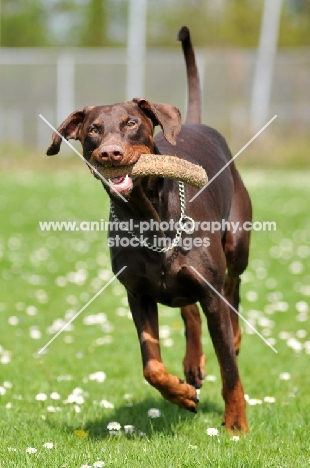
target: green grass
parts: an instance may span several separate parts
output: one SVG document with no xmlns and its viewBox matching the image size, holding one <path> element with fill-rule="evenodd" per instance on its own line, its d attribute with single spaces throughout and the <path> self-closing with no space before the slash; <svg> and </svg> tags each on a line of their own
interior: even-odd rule
<svg viewBox="0 0 310 468">
<path fill-rule="evenodd" d="M 207 355 L 207 373 L 216 377 L 216 381 L 206 381 L 202 389 L 198 415 L 193 415 L 164 401 L 154 389 L 144 383 L 139 347 L 133 323 L 129 315 L 123 288 L 116 280 L 74 321 L 72 330 L 63 332 L 48 348 L 48 352 L 38 357 L 36 352 L 48 342 L 56 331 L 48 330 L 56 319 L 66 319 L 79 310 L 112 277 L 104 232 L 39 232 L 38 222 L 44 220 L 99 220 L 108 216 L 108 200 L 100 184 L 85 171 L 50 172 L 50 168 L 60 166 L 59 159 L 41 161 L 39 170 L 5 169 L 0 176 L 2 189 L 0 196 L 1 222 L 1 339 L 0 388 L 5 381 L 12 384 L 0 398 L 0 467 L 80 467 L 101 460 L 109 467 L 151 467 L 166 468 L 219 467 L 223 468 L 276 467 L 305 467 L 310 465 L 309 366 L 309 333 L 308 314 L 300 312 L 309 304 L 310 265 L 309 172 L 260 171 L 246 171 L 244 176 L 253 201 L 255 220 L 277 221 L 277 232 L 253 232 L 250 265 L 243 278 L 242 293 L 243 313 L 266 338 L 272 338 L 278 354 L 274 353 L 257 335 L 249 333 L 245 326 L 239 365 L 245 390 L 249 397 L 263 400 L 267 396 L 273 396 L 276 401 L 272 404 L 248 405 L 247 412 L 251 432 L 235 443 L 221 427 L 223 408 L 219 371 L 207 330 L 204 323 L 204 348 Z M 181 376 L 184 350 L 183 326 L 178 310 L 160 307 L 160 326 L 166 326 L 174 345 L 162 338 L 162 351 L 165 364 L 171 372 Z M 129 424 L 136 426 L 136 435 L 109 436 L 106 425 L 111 421 L 118 421 L 122 426 Z M 76 413 L 73 404 L 63 403 L 76 386 L 82 388 L 85 401 Z M 102 324 L 84 325 L 85 318 L 99 313 L 105 313 L 108 319 Z M 107 377 L 103 383 L 90 380 L 89 375 L 103 370 Z M 151 420 L 146 413 L 152 406 L 161 410 L 161 417 Z M 211 438 L 205 432 L 208 427 L 218 428 L 219 435 Z M 114 404 L 114 408 L 103 408 L 98 404 L 103 398 Z M 35 397 L 41 392 L 49 398 L 41 403 Z M 26 454 L 26 447 L 36 447 L 37 454 Z M 55 401 L 48 396 L 57 391 L 62 399 Z M 281 380 L 279 376 L 284 372 L 290 373 L 290 380 Z M 75 435 L 76 430 L 86 431 L 86 438 Z M 43 447 L 47 441 L 55 445 L 51 450 Z M 61 409 L 54 413 L 47 410 L 52 405 Z M 130 405 L 123 395 L 132 394 Z M 287 345 L 294 342 L 296 351 Z"/>
</svg>

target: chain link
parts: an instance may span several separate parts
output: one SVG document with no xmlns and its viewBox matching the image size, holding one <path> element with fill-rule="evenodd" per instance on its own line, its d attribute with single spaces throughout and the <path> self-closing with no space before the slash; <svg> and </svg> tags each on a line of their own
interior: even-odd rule
<svg viewBox="0 0 310 468">
<path fill-rule="evenodd" d="M 160 253 L 165 253 L 177 246 L 183 231 L 187 234 L 192 234 L 195 229 L 195 221 L 190 217 L 185 214 L 185 209 L 186 205 L 184 183 L 179 180 L 179 193 L 181 213 L 178 223 L 179 225 L 175 236 L 170 246 L 166 247 L 160 248 L 140 239 L 134 232 L 128 230 L 127 232 L 143 246 L 153 251 Z M 120 221 L 115 212 L 112 201 L 110 207 L 110 212 L 115 222 L 119 223 Z"/>
</svg>

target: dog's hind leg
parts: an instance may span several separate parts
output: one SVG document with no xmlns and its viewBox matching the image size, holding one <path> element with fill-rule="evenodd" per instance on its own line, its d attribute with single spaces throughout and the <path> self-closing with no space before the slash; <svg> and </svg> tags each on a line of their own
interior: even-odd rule
<svg viewBox="0 0 310 468">
<path fill-rule="evenodd" d="M 198 402 L 195 388 L 182 380 L 179 377 L 169 374 L 162 361 L 161 356 L 159 340 L 158 319 L 158 313 L 157 304 L 149 295 L 138 296 L 128 293 L 128 299 L 133 318 L 137 331 L 140 343 L 143 365 L 143 371 L 145 379 L 162 394 L 165 399 L 177 405 L 182 408 L 195 412 Z"/>
<path fill-rule="evenodd" d="M 250 231 L 243 229 L 246 227 L 244 223 L 251 221 L 252 217 L 251 203 L 247 192 L 238 173 L 234 170 L 233 174 L 234 180 L 234 194 L 229 219 L 229 230 L 226 231 L 223 246 L 226 258 L 227 269 L 224 286 L 224 296 L 237 312 L 239 308 L 240 296 L 239 290 L 241 281 L 240 276 L 246 268 L 248 263 L 250 236 Z M 234 342 L 236 354 L 238 354 L 240 349 L 241 336 L 241 332 L 237 313 L 230 309 L 230 317 L 233 329 L 234 337 Z"/>
<path fill-rule="evenodd" d="M 234 276 L 234 274 L 229 268 L 225 278 L 224 289 L 224 296 L 229 303 L 233 306 L 236 311 L 238 311 L 240 299 L 239 293 L 240 285 L 241 280 L 240 280 L 239 276 Z M 241 337 L 241 332 L 239 324 L 239 319 L 237 313 L 231 309 L 229 310 L 230 318 L 233 330 L 235 351 L 238 356 L 240 349 Z"/>
<path fill-rule="evenodd" d="M 186 347 L 186 353 L 183 361 L 184 373 L 186 378 L 186 382 L 192 385 L 196 388 L 201 388 L 205 374 L 205 356 L 203 353 L 201 341 L 201 319 L 199 310 L 196 304 L 194 304 L 180 308 L 185 327 Z"/>
</svg>

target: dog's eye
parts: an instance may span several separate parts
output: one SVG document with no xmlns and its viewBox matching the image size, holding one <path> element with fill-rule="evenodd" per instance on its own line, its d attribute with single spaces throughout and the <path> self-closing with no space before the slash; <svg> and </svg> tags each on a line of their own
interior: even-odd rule
<svg viewBox="0 0 310 468">
<path fill-rule="evenodd" d="M 137 122 L 134 120 L 128 120 L 127 124 L 125 124 L 129 127 L 134 127 L 135 126 Z"/>
<path fill-rule="evenodd" d="M 90 135 L 95 135 L 99 133 L 99 130 L 95 127 L 91 127 L 88 132 Z"/>
</svg>

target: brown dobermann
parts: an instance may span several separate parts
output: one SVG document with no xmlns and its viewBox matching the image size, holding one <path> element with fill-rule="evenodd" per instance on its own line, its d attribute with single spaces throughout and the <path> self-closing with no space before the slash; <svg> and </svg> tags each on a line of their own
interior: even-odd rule
<svg viewBox="0 0 310 468">
<path fill-rule="evenodd" d="M 196 412 L 198 401 L 196 389 L 201 387 L 204 379 L 204 357 L 201 341 L 201 321 L 197 302 L 206 316 L 210 334 L 220 366 L 223 387 L 222 392 L 225 403 L 224 424 L 227 429 L 247 430 L 244 394 L 236 362 L 241 336 L 237 316 L 219 296 L 224 296 L 234 308 L 238 310 L 240 275 L 247 267 L 249 246 L 249 232 L 238 229 L 234 234 L 223 221 L 244 223 L 251 220 L 251 203 L 247 192 L 233 162 L 190 204 L 198 189 L 185 184 L 183 193 L 178 181 L 155 177 L 140 177 L 133 179 L 126 174 L 111 180 L 105 188 L 110 197 L 113 223 L 109 233 L 112 268 L 115 275 L 125 266 L 118 278 L 127 290 L 129 304 L 140 342 L 144 377 L 166 399 L 180 407 Z M 120 104 L 89 107 L 73 112 L 57 129 L 64 139 L 75 139 L 81 142 L 85 159 L 95 166 L 124 166 L 137 161 L 141 154 L 171 154 L 204 167 L 211 180 L 232 157 L 224 138 L 214 129 L 200 123 L 200 97 L 198 73 L 187 27 L 182 28 L 180 36 L 187 65 L 189 85 L 189 104 L 187 123 L 181 126 L 180 111 L 171 105 L 151 102 L 141 98 Z M 180 307 L 185 326 L 186 352 L 183 363 L 186 382 L 168 372 L 162 361 L 159 340 L 157 303 L 172 307 Z M 56 132 L 46 154 L 53 155 L 59 152 L 62 139 Z M 204 222 L 221 223 L 223 229 L 206 232 L 202 227 Z M 117 230 L 118 223 L 133 220 L 134 232 Z M 165 248 L 158 248 L 158 240 L 171 239 L 180 241 Z M 190 217 L 195 223 L 194 233 L 184 227 Z M 154 128 L 158 124 L 163 131 L 153 138 Z M 139 225 L 146 226 L 146 220 L 150 224 L 140 237 Z M 180 217 L 182 207 L 185 218 Z M 180 220 L 178 228 L 173 224 Z"/>
</svg>

